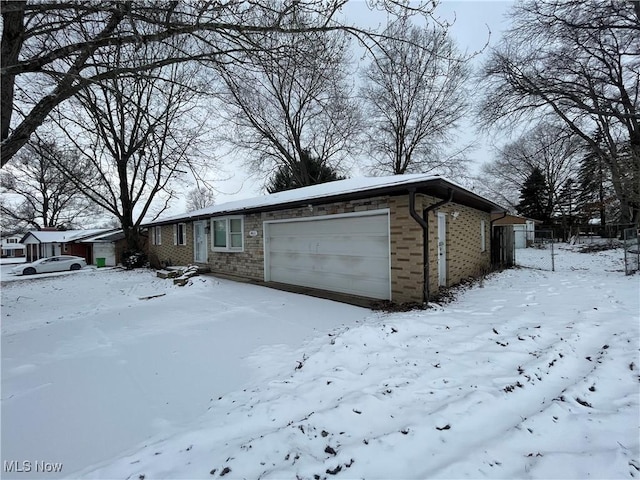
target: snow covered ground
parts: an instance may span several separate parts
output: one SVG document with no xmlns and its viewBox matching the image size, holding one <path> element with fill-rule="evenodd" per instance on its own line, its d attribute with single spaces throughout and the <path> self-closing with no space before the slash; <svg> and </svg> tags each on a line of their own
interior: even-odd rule
<svg viewBox="0 0 640 480">
<path fill-rule="evenodd" d="M 10 265 L 14 266 L 17 264 L 26 262 L 26 258 L 24 257 L 11 257 L 7 258 L 1 258 L 0 261 L 0 265 Z"/>
<path fill-rule="evenodd" d="M 64 462 L 63 472 L 45 478 L 124 478 L 640 478 L 640 333 L 639 276 L 624 277 L 620 250 L 586 254 L 558 248 L 557 272 L 517 268 L 490 276 L 483 284 L 461 293 L 456 302 L 427 311 L 387 314 L 263 288 L 201 277 L 183 289 L 153 278 L 149 272 L 96 271 L 47 279 L 2 284 L 2 460 Z M 2 478 L 28 478 L 27 474 L 6 475 Z"/>
<path fill-rule="evenodd" d="M 157 279 L 152 272 L 105 269 L 19 277 L 8 274 L 3 265 L 1 278 L 12 280 L 2 283 L 2 461 L 31 462 L 31 473 L 4 472 L 2 478 L 37 478 L 36 462 L 63 463 L 63 472 L 45 474 L 46 478 L 75 477 L 78 470 L 120 454 L 156 435 L 166 436 L 202 415 L 213 398 L 247 386 L 261 376 L 261 366 L 252 364 L 247 357 L 263 347 L 282 352 L 283 359 L 289 350 L 295 350 L 309 337 L 326 333 L 337 327 L 363 320 L 370 312 L 364 309 L 254 286 L 202 277 L 195 278 L 191 286 L 175 287 L 170 280 Z"/>
</svg>

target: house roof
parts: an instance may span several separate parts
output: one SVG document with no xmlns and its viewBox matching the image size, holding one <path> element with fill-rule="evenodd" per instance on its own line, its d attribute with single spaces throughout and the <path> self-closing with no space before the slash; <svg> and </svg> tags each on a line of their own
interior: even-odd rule
<svg viewBox="0 0 640 480">
<path fill-rule="evenodd" d="M 125 237 L 124 233 L 122 229 L 111 229 L 107 231 L 97 235 L 93 235 L 87 238 L 84 238 L 80 241 L 84 243 L 103 242 L 111 242 L 123 239 Z"/>
<path fill-rule="evenodd" d="M 504 225 L 516 225 L 525 224 L 528 222 L 533 222 L 538 224 L 542 223 L 541 221 L 518 215 L 508 214 L 504 216 L 493 213 L 492 216 L 492 223 L 497 226 Z"/>
<path fill-rule="evenodd" d="M 450 188 L 454 191 L 454 202 L 474 207 L 486 211 L 503 212 L 504 208 L 486 199 L 443 177 L 421 174 L 380 177 L 363 177 L 340 180 L 252 198 L 229 202 L 182 214 L 163 218 L 145 224 L 145 226 L 168 224 L 183 220 L 194 220 L 228 214 L 250 213 L 291 208 L 303 205 L 334 202 L 335 201 L 359 199 L 381 195 L 407 193 L 412 188 L 418 192 L 446 199 Z"/>
<path fill-rule="evenodd" d="M 67 243 L 84 239 L 85 238 L 102 234 L 113 232 L 115 229 L 89 229 L 85 230 L 48 231 L 30 231 L 19 241 L 23 244 L 30 235 L 40 243 Z"/>
<path fill-rule="evenodd" d="M 21 244 L 2 244 L 1 249 L 4 250 L 21 250 L 25 248 L 25 245 Z"/>
</svg>

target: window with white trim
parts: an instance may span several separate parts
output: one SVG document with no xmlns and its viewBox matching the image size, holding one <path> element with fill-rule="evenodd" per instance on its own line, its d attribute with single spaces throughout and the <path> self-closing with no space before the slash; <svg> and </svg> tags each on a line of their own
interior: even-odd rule
<svg viewBox="0 0 640 480">
<path fill-rule="evenodd" d="M 243 251 L 243 217 L 224 217 L 212 219 L 211 229 L 213 233 L 211 236 L 212 240 L 212 251 Z"/>
<path fill-rule="evenodd" d="M 174 245 L 186 245 L 186 223 L 179 223 L 174 225 Z"/>
<path fill-rule="evenodd" d="M 151 236 L 152 244 L 155 245 L 161 245 L 161 226 L 154 226 L 156 227 L 152 227 Z"/>
<path fill-rule="evenodd" d="M 481 252 L 485 252 L 486 250 L 486 230 L 485 232 L 486 227 L 485 220 L 481 220 L 480 223 L 480 234 Z"/>
</svg>

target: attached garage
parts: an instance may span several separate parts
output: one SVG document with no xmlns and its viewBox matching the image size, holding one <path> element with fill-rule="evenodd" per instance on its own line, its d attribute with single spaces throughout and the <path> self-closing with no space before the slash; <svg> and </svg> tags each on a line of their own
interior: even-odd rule
<svg viewBox="0 0 640 480">
<path fill-rule="evenodd" d="M 213 274 L 318 296 L 324 296 L 367 306 L 384 299 L 399 303 L 423 303 L 436 296 L 440 287 L 449 287 L 488 270 L 491 265 L 491 213 L 505 212 L 501 207 L 443 178 L 424 174 L 339 180 L 221 204 L 155 221 L 147 225 L 163 239 L 150 245 L 150 254 L 170 264 L 173 259 L 184 258 L 190 263 L 195 250 L 202 251 L 198 264 Z M 167 241 L 181 222 L 187 226 L 186 246 Z"/>
<path fill-rule="evenodd" d="M 389 221 L 389 210 L 339 215 L 334 215 L 268 222 L 264 222 L 265 281 L 284 283 L 378 299 L 391 299 Z"/>
</svg>

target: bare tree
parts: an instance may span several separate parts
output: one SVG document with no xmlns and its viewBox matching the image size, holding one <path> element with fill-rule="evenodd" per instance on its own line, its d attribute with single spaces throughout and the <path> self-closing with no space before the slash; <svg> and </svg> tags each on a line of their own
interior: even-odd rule
<svg viewBox="0 0 640 480">
<path fill-rule="evenodd" d="M 405 173 L 430 172 L 453 175 L 465 171 L 465 162 L 461 151 L 450 153 L 445 152 L 453 139 L 453 133 L 459 122 L 468 111 L 468 93 L 464 87 L 470 75 L 465 57 L 459 53 L 453 41 L 444 29 L 438 26 L 415 27 L 408 18 L 388 26 L 385 33 L 386 37 L 374 52 L 374 58 L 365 73 L 365 85 L 362 90 L 367 116 L 369 120 L 368 143 L 373 163 L 370 169 L 375 173 L 401 174 Z"/>
<path fill-rule="evenodd" d="M 484 124 L 505 127 L 518 121 L 547 116 L 561 121 L 587 144 L 606 163 L 614 189 L 621 205 L 621 223 L 637 222 L 640 206 L 640 3 L 634 2 L 587 0 L 533 0 L 517 4 L 512 11 L 513 25 L 485 65 L 482 74 L 488 92 L 480 107 L 480 116 Z M 598 141 L 592 132 L 601 132 L 602 141 Z"/>
<path fill-rule="evenodd" d="M 189 191 L 186 204 L 187 211 L 193 211 L 198 210 L 212 206 L 215 204 L 215 194 L 213 190 L 206 187 L 202 186 L 201 187 L 197 187 Z"/>
<path fill-rule="evenodd" d="M 559 195 L 569 179 L 576 177 L 584 150 L 584 144 L 581 139 L 562 125 L 543 123 L 497 150 L 497 159 L 483 165 L 479 189 L 489 197 L 498 199 L 501 204 L 510 206 L 512 210 L 516 208 L 519 196 L 527 180 L 535 169 L 539 169 L 547 186 L 545 204 L 550 206 L 550 214 L 557 213 L 559 209 Z"/>
<path fill-rule="evenodd" d="M 90 183 L 87 175 L 78 175 L 61 164 L 68 179 L 89 198 L 119 220 L 130 250 L 140 250 L 139 226 L 146 216 L 157 217 L 177 195 L 173 188 L 184 173 L 198 171 L 198 152 L 208 115 L 199 107 L 197 88 L 199 83 L 196 65 L 173 64 L 144 72 L 137 71 L 133 76 L 112 78 L 79 91 L 74 99 L 56 110 L 56 121 L 69 142 L 82 153 L 94 180 Z M 135 69 L 137 63 L 160 57 L 176 46 L 161 46 L 153 45 L 136 49 L 125 46 L 111 54 L 109 58 L 99 57 L 98 61 Z"/>
<path fill-rule="evenodd" d="M 274 56 L 267 52 L 248 52 L 242 63 L 224 66 L 219 70 L 226 85 L 222 98 L 228 122 L 233 126 L 228 139 L 246 152 L 252 168 L 263 173 L 265 178 L 282 166 L 295 177 L 296 183 L 301 186 L 312 185 L 314 180 L 302 157 L 309 155 L 319 163 L 332 170 L 340 169 L 341 162 L 356 147 L 359 130 L 359 110 L 352 97 L 347 78 L 347 56 L 348 40 L 344 33 L 309 32 L 295 37 L 283 37 L 279 32 L 262 36 L 261 45 L 270 45 L 268 51 L 280 44 L 280 55 Z M 304 20 L 296 18 L 295 23 L 304 24 Z"/>
<path fill-rule="evenodd" d="M 2 193 L 2 200 L 0 204 L 0 212 L 2 216 L 2 230 L 23 231 L 27 229 L 41 229 L 45 227 L 75 227 L 94 217 L 98 212 L 96 205 L 89 202 L 55 165 L 61 163 L 67 166 L 68 171 L 76 175 L 87 175 L 86 166 L 79 153 L 74 151 L 68 152 L 63 151 L 53 142 L 36 139 L 31 142 L 17 155 L 15 164 L 7 167 L 0 175 L 0 186 Z M 88 183 L 92 179 L 87 178 Z"/>
<path fill-rule="evenodd" d="M 373 32 L 342 23 L 339 18 L 340 10 L 349 0 L 287 0 L 280 2 L 269 0 L 250 0 L 242 2 L 195 2 L 170 0 L 125 2 L 98 0 L 89 2 L 44 0 L 40 1 L 2 0 L 3 31 L 0 47 L 0 89 L 3 93 L 0 117 L 1 148 L 0 153 L 2 165 L 9 161 L 57 106 L 89 86 L 136 72 L 151 70 L 171 64 L 197 61 L 218 64 L 236 61 L 238 52 L 265 51 L 267 47 L 261 43 L 260 33 L 281 32 L 286 37 L 308 32 L 344 31 L 356 36 L 369 45 L 377 38 Z M 161 58 L 152 58 L 132 66 L 113 65 L 107 62 L 95 63 L 96 57 L 108 58 L 116 50 L 126 45 L 137 47 L 159 45 L 179 38 L 185 47 Z M 429 16 L 435 7 L 434 2 L 406 5 L 396 0 L 375 1 L 375 7 L 387 9 L 391 14 L 408 13 Z M 304 14 L 309 21 L 303 25 L 291 23 L 291 19 Z M 278 54 L 278 45 L 271 53 Z"/>
</svg>

